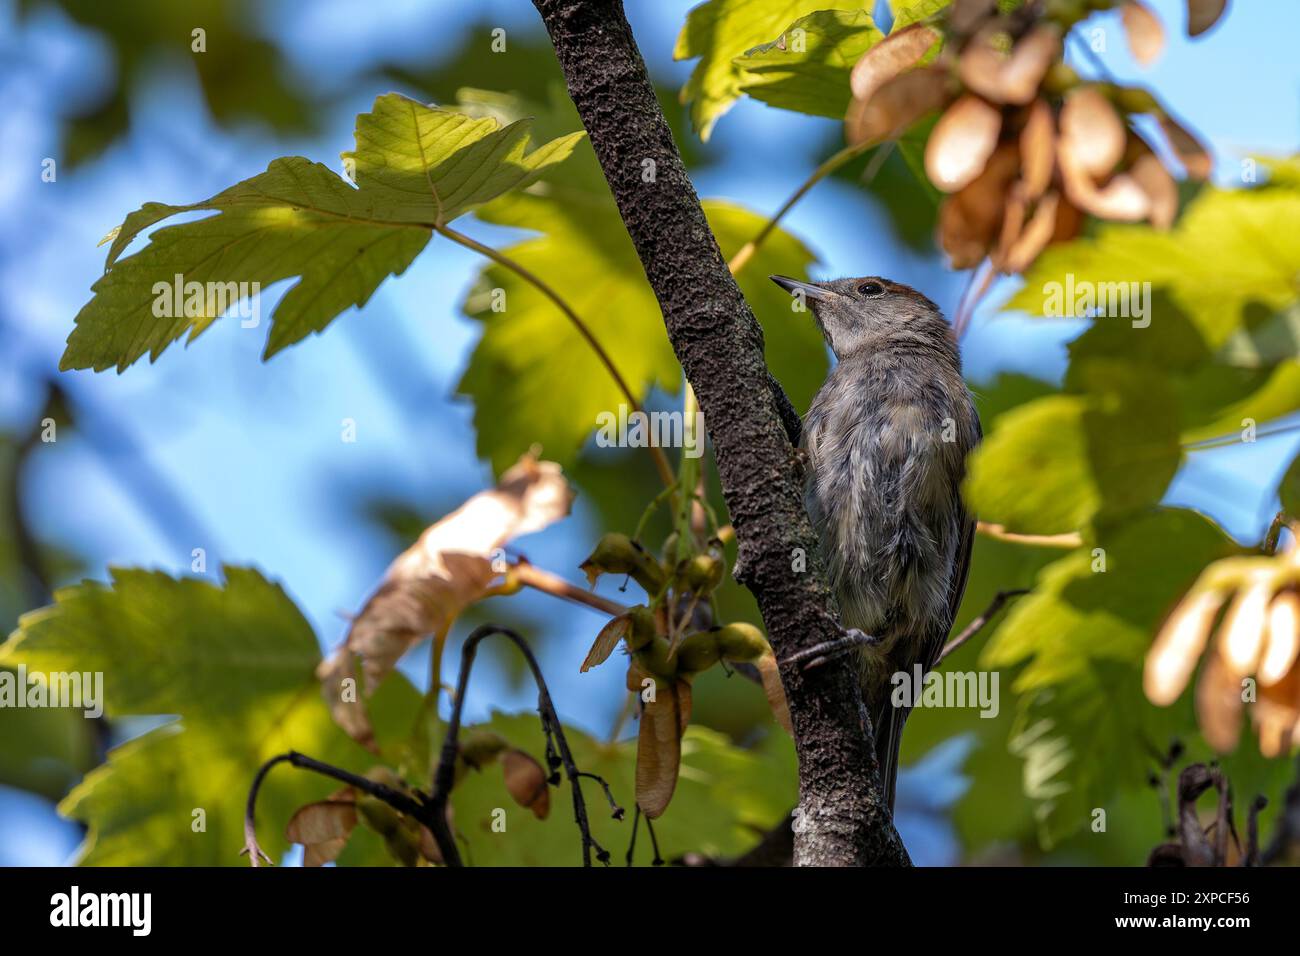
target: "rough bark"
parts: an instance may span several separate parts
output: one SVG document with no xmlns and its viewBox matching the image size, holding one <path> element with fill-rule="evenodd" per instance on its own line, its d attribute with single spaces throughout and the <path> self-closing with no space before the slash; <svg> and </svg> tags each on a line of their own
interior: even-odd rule
<svg viewBox="0 0 1300 956">
<path fill-rule="evenodd" d="M 619 0 L 534 0 L 550 35 L 575 103 L 662 311 L 672 345 L 699 400 L 714 448 L 724 496 L 737 535 L 742 582 L 754 593 L 778 659 L 843 634 L 807 516 L 788 432 L 797 432 L 797 418 L 773 382 L 764 361 L 762 332 L 724 261 L 663 116 Z M 799 763 L 800 804 L 795 817 L 795 862 L 800 865 L 907 864 L 909 860 L 880 796 L 870 728 L 848 657 L 807 672 L 783 664 L 781 670 L 793 722 Z M 792 570 L 799 554 L 806 556 L 807 571 Z"/>
</svg>

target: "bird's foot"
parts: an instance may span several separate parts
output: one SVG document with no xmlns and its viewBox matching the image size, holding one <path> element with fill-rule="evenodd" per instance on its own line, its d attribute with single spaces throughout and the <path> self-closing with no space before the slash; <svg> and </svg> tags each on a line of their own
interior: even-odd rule
<svg viewBox="0 0 1300 956">
<path fill-rule="evenodd" d="M 792 664 L 806 671 L 817 668 L 858 648 L 878 646 L 881 642 L 880 638 L 855 628 L 849 628 L 844 631 L 841 637 L 814 645 L 798 652 L 785 659 L 782 663 Z"/>
<path fill-rule="evenodd" d="M 807 451 L 801 447 L 793 447 L 790 458 L 799 484 L 806 484 L 810 466 L 810 460 Z"/>
</svg>

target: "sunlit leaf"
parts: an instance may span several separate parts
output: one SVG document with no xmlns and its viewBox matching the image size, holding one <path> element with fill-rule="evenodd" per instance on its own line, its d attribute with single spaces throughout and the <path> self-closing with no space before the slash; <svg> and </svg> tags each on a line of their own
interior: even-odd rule
<svg viewBox="0 0 1300 956">
<path fill-rule="evenodd" d="M 689 102 L 693 126 L 702 139 L 708 140 L 714 125 L 741 94 L 745 76 L 736 59 L 752 48 L 775 40 L 794 21 L 826 7 L 824 0 L 707 0 L 689 11 L 673 52 L 674 60 L 698 60 L 682 92 L 683 102 Z"/>
<path fill-rule="evenodd" d="M 262 761 L 293 748 L 336 764 L 355 766 L 369 757 L 337 729 L 312 685 L 320 654 L 313 630 L 282 589 L 252 570 L 227 567 L 223 587 L 198 579 L 176 579 L 159 572 L 114 570 L 111 585 L 87 583 L 58 591 L 55 605 L 24 616 L 16 633 L 0 648 L 2 663 L 47 672 L 102 673 L 105 711 L 110 718 L 147 715 L 174 719 L 111 751 L 106 763 L 90 772 L 59 806 L 62 813 L 86 823 L 90 829 L 78 859 L 94 865 L 247 865 L 236 853 L 243 844 L 243 815 L 247 788 Z M 266 778 L 259 802 L 259 817 L 276 822 L 259 830 L 259 840 L 274 858 L 288 846 L 279 833 L 297 807 L 326 796 L 330 782 L 284 768 Z"/>
<path fill-rule="evenodd" d="M 113 239 L 104 275 L 94 285 L 95 296 L 79 313 L 60 368 L 124 369 L 147 353 L 155 360 L 167 346 L 188 333 L 191 341 L 225 313 L 279 280 L 300 277 L 274 309 L 266 357 L 325 327 L 345 308 L 364 305 L 387 275 L 402 273 L 429 241 L 433 228 L 532 179 L 569 155 L 581 134 L 565 136 L 527 152 L 528 124 L 522 121 L 503 128 L 493 119 L 474 120 L 460 113 L 425 106 L 391 93 L 376 99 L 372 112 L 357 117 L 356 150 L 344 156 L 357 187 L 324 166 L 298 156 L 274 160 L 266 171 L 203 202 L 178 207 L 152 203 L 129 215 Z M 142 230 L 172 215 L 205 210 L 218 215 L 157 230 L 144 250 L 125 259 L 117 258 Z"/>
<path fill-rule="evenodd" d="M 793 22 L 777 40 L 754 48 L 735 60 L 735 65 L 741 70 L 740 91 L 771 106 L 840 120 L 844 115 L 851 99 L 849 79 L 851 71 L 864 52 L 884 37 L 865 10 L 822 10 Z"/>
</svg>

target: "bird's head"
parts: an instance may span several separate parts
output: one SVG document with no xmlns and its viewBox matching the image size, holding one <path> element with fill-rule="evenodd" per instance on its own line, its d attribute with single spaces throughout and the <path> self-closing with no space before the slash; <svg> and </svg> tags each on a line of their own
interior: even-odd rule
<svg viewBox="0 0 1300 956">
<path fill-rule="evenodd" d="M 802 302 L 812 313 L 835 356 L 841 361 L 861 351 L 907 344 L 930 348 L 956 359 L 956 342 L 951 327 L 935 303 L 911 287 L 880 277 L 844 278 L 817 282 L 807 282 L 774 275 L 771 279 Z"/>
</svg>

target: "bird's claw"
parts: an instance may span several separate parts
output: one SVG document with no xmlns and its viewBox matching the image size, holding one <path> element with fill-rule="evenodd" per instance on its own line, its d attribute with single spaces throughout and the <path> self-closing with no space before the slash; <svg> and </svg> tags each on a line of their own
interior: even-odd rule
<svg viewBox="0 0 1300 956">
<path fill-rule="evenodd" d="M 801 447 L 793 447 L 790 458 L 797 478 L 800 484 L 806 483 L 810 464 L 810 460 L 807 451 Z"/>
<path fill-rule="evenodd" d="M 785 659 L 784 663 L 799 667 L 805 671 L 817 668 L 857 648 L 878 646 L 880 638 L 855 628 L 847 628 L 841 637 L 815 645 L 797 652 Z"/>
</svg>

